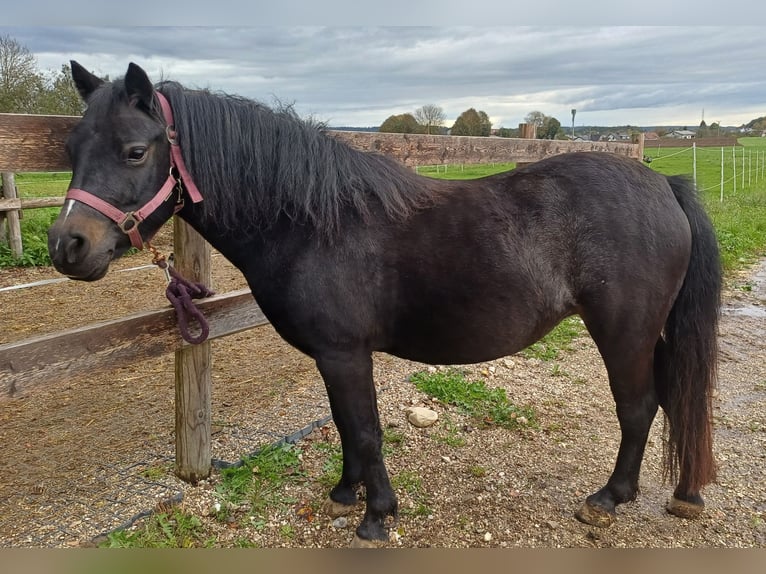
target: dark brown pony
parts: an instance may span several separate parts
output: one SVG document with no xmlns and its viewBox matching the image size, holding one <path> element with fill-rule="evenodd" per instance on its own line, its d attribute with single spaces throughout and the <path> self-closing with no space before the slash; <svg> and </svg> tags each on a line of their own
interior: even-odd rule
<svg viewBox="0 0 766 574">
<path fill-rule="evenodd" d="M 426 363 L 459 364 L 485 361 L 516 352 L 541 338 L 564 318 L 578 313 L 597 345 L 606 366 L 622 436 L 614 470 L 603 488 L 588 496 L 576 517 L 600 527 L 613 522 L 616 505 L 635 499 L 647 436 L 659 405 L 665 412 L 668 432 L 667 469 L 677 483 L 668 511 L 692 518 L 704 509 L 701 488 L 715 478 L 711 423 L 711 394 L 715 379 L 721 276 L 716 237 L 694 189 L 685 178 L 661 176 L 634 160 L 596 152 L 555 156 L 504 174 L 459 183 L 422 178 L 389 158 L 353 150 L 286 110 L 274 110 L 243 98 L 186 89 L 175 83 L 152 84 L 143 70 L 131 63 L 124 79 L 104 83 L 73 61 L 73 80 L 89 107 L 66 145 L 74 168 L 71 187 L 87 194 L 73 194 L 49 233 L 49 248 L 57 270 L 76 279 L 97 280 L 132 243 L 125 228 L 79 198 L 94 196 L 127 214 L 151 200 L 168 176 L 170 153 L 159 93 L 170 102 L 183 159 L 204 200 L 166 201 L 136 224 L 145 241 L 179 208 L 179 214 L 243 272 L 260 307 L 284 339 L 314 359 L 325 383 L 343 449 L 343 475 L 330 493 L 330 513 L 341 514 L 357 503 L 357 487 L 366 488 L 366 513 L 356 531 L 358 543 L 367 544 L 388 539 L 388 517 L 397 517 L 397 503 L 381 453 L 382 436 L 372 376 L 372 352 L 379 351 Z"/>
</svg>

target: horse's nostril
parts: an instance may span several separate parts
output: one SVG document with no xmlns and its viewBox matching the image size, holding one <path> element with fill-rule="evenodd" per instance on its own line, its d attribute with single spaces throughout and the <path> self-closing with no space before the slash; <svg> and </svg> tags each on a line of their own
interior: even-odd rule
<svg viewBox="0 0 766 574">
<path fill-rule="evenodd" d="M 73 264 L 77 262 L 87 250 L 88 246 L 88 241 L 84 236 L 76 233 L 73 233 L 65 244 L 65 254 L 67 263 Z"/>
</svg>

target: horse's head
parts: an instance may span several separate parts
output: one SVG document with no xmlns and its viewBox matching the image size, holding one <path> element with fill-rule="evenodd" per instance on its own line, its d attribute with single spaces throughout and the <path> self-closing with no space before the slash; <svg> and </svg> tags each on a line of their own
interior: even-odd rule
<svg viewBox="0 0 766 574">
<path fill-rule="evenodd" d="M 133 245 L 140 248 L 174 212 L 175 202 L 169 197 L 156 198 L 169 180 L 170 162 L 170 144 L 157 93 L 144 70 L 131 63 L 123 80 L 104 82 L 73 60 L 72 75 L 77 90 L 88 106 L 82 119 L 73 130 L 66 145 L 73 171 L 70 187 L 64 207 L 49 231 L 48 243 L 50 255 L 57 270 L 75 279 L 96 280 L 105 275 L 112 260 L 126 252 Z M 153 210 L 145 209 L 150 202 Z"/>
</svg>

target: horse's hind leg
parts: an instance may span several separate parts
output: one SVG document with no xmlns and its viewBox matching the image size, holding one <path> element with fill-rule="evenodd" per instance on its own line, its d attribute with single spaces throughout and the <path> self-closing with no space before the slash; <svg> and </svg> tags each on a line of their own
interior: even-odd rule
<svg viewBox="0 0 766 574">
<path fill-rule="evenodd" d="M 331 356 L 323 355 L 315 360 L 325 383 L 334 420 L 340 435 L 343 454 L 343 468 L 340 482 L 331 490 L 329 507 L 334 514 L 340 514 L 356 504 L 356 487 L 363 483 L 366 490 L 366 512 L 358 528 L 355 543 L 369 541 L 388 541 L 387 516 L 397 517 L 397 502 L 382 458 L 382 436 L 372 375 L 372 361 L 369 353 L 335 354 Z"/>
<path fill-rule="evenodd" d="M 649 432 L 658 408 L 658 400 L 654 386 L 653 365 L 653 351 L 656 338 L 650 342 L 646 334 L 654 331 L 644 324 L 642 328 L 631 328 L 618 321 L 619 330 L 604 329 L 604 325 L 585 318 L 586 323 L 603 357 L 609 378 L 610 386 L 616 405 L 616 410 L 621 432 L 621 441 L 613 473 L 604 487 L 589 496 L 576 514 L 578 519 L 591 525 L 605 527 L 614 522 L 616 505 L 633 500 L 638 495 L 640 469 Z"/>
</svg>

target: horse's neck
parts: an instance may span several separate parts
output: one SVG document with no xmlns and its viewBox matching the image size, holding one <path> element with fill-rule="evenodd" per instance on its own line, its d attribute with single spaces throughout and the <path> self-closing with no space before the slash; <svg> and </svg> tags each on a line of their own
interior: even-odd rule
<svg viewBox="0 0 766 574">
<path fill-rule="evenodd" d="M 239 230 L 222 230 L 212 222 L 205 222 L 195 215 L 182 213 L 182 217 L 215 249 L 243 273 L 250 284 L 270 281 L 284 269 L 311 240 L 311 230 L 301 226 L 295 226 L 285 217 L 265 230 L 254 230 L 244 233 Z"/>
</svg>

